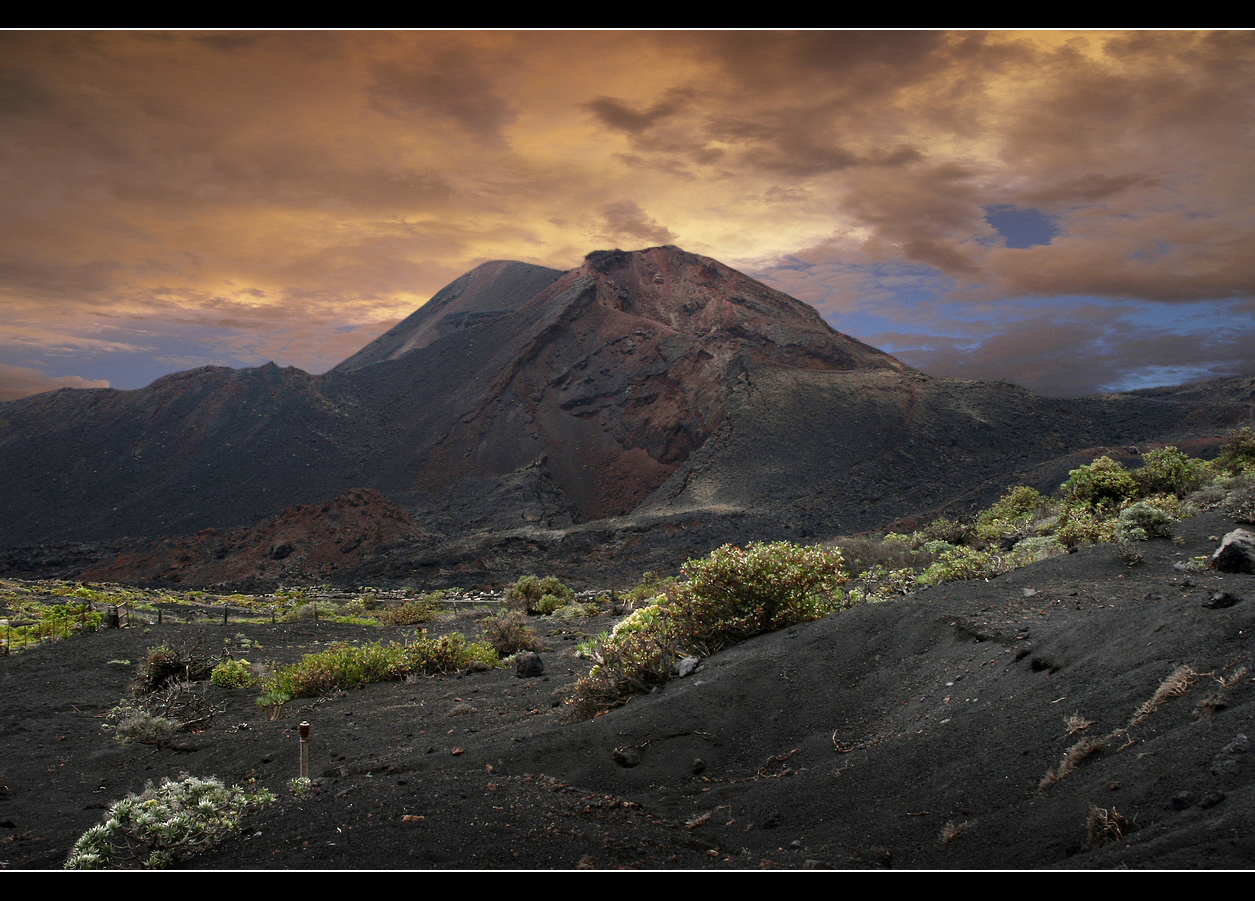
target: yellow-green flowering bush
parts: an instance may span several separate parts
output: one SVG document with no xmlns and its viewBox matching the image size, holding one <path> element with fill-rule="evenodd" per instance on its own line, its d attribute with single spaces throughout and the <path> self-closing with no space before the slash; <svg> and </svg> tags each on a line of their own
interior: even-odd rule
<svg viewBox="0 0 1255 901">
<path fill-rule="evenodd" d="M 691 560 L 681 569 L 688 581 L 671 585 L 663 595 L 623 619 L 589 654 L 596 665 L 577 685 L 570 703 L 575 716 L 595 715 L 669 680 L 676 660 L 685 655 L 705 656 L 725 646 L 796 623 L 815 619 L 849 605 L 838 588 L 848 580 L 839 550 L 780 543 L 753 543 L 744 548 L 727 545 L 698 560 Z"/>
</svg>

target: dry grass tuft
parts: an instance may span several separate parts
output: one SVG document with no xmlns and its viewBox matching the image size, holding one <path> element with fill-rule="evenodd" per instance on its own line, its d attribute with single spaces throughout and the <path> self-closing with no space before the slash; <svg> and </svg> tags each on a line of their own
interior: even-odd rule
<svg viewBox="0 0 1255 901">
<path fill-rule="evenodd" d="M 1041 791 L 1070 774 L 1083 760 L 1104 750 L 1118 739 L 1124 738 L 1125 742 L 1116 751 L 1133 744 L 1134 740 L 1129 734 L 1130 729 L 1144 720 L 1159 708 L 1167 699 L 1184 695 L 1201 675 L 1188 665 L 1180 665 L 1159 686 L 1152 697 L 1135 711 L 1127 726 L 1119 728 L 1100 738 L 1087 737 L 1078 741 L 1066 751 L 1058 767 L 1048 771 L 1039 782 L 1037 791 Z M 1064 719 L 1066 728 L 1065 737 L 1070 737 L 1089 728 L 1094 723 L 1077 713 L 1073 713 Z M 1230 681 L 1220 680 L 1223 689 L 1237 680 L 1246 671 L 1238 670 L 1230 677 Z M 1196 717 L 1208 705 L 1210 699 L 1205 699 L 1195 710 Z"/>
<path fill-rule="evenodd" d="M 947 844 L 972 828 L 973 823 L 966 821 L 957 824 L 952 821 L 948 821 L 940 832 L 939 839 L 940 843 Z"/>
<path fill-rule="evenodd" d="M 1106 746 L 1106 739 L 1088 737 L 1083 738 L 1067 749 L 1058 767 L 1047 772 L 1039 783 L 1038 790 L 1043 790 L 1073 772 L 1080 763 L 1087 758 L 1103 751 Z"/>
<path fill-rule="evenodd" d="M 1093 725 L 1093 721 L 1082 717 L 1078 712 L 1070 715 L 1064 719 L 1066 728 L 1065 737 L 1070 737 L 1078 733 L 1083 731 Z"/>
<path fill-rule="evenodd" d="M 1114 806 L 1109 810 L 1092 806 L 1086 823 L 1087 841 L 1090 848 L 1097 848 L 1110 842 L 1118 840 L 1138 828 L 1136 822 L 1119 813 Z"/>
<path fill-rule="evenodd" d="M 1226 676 L 1211 674 L 1220 687 L 1199 701 L 1194 710 L 1194 718 L 1207 718 L 1227 706 L 1228 702 L 1226 694 L 1228 689 L 1235 684 L 1246 674 L 1247 669 L 1244 665 L 1236 669 Z"/>
<path fill-rule="evenodd" d="M 1156 710 L 1168 699 L 1184 695 L 1194 683 L 1199 674 L 1188 665 L 1181 665 L 1176 668 L 1173 673 L 1162 682 L 1152 697 L 1140 707 L 1135 712 L 1128 725 L 1131 727 L 1140 723 Z"/>
</svg>

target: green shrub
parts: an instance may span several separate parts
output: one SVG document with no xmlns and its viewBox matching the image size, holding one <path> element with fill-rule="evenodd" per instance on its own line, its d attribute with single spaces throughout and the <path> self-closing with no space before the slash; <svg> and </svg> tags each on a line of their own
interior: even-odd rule
<svg viewBox="0 0 1255 901">
<path fill-rule="evenodd" d="M 1230 433 L 1217 458 L 1214 462 L 1216 467 L 1222 471 L 1232 474 L 1250 473 L 1255 472 L 1255 431 L 1248 427 L 1243 427 Z"/>
<path fill-rule="evenodd" d="M 454 632 L 440 638 L 430 638 L 420 629 L 414 639 L 407 645 L 370 643 L 358 646 L 340 643 L 331 646 L 323 651 L 307 655 L 297 663 L 276 668 L 266 683 L 264 695 L 286 695 L 290 698 L 315 697 L 379 682 L 398 680 L 414 672 L 431 674 L 466 669 L 473 661 L 494 666 L 499 659 L 491 645 L 483 642 L 467 643 L 462 633 Z"/>
<path fill-rule="evenodd" d="M 1072 470 L 1060 489 L 1067 505 L 1094 508 L 1117 508 L 1125 501 L 1138 495 L 1138 487 L 1131 474 L 1127 472 L 1121 464 L 1104 455 L 1086 466 Z"/>
<path fill-rule="evenodd" d="M 272 674 L 272 685 L 267 685 L 270 691 L 276 690 L 293 698 L 315 697 L 376 682 L 402 679 L 410 670 L 404 647 L 394 644 L 384 646 L 377 643 L 356 646 L 338 642 L 319 652 L 307 655 L 297 663 L 276 668 Z"/>
<path fill-rule="evenodd" d="M 565 604 L 554 611 L 551 615 L 558 620 L 588 619 L 602 615 L 606 612 L 600 603 L 592 601 L 586 602 L 572 602 Z"/>
<path fill-rule="evenodd" d="M 574 592 L 555 577 L 522 576 L 507 591 L 504 597 L 505 605 L 510 609 L 517 610 L 531 614 L 548 615 L 574 597 Z"/>
<path fill-rule="evenodd" d="M 878 541 L 868 537 L 855 537 L 841 538 L 836 544 L 852 577 L 865 579 L 870 575 L 917 565 L 923 563 L 923 555 L 912 548 L 909 538 L 891 534 Z"/>
<path fill-rule="evenodd" d="M 211 672 L 210 681 L 216 686 L 229 689 L 236 689 L 251 686 L 255 681 L 250 662 L 244 659 L 237 660 L 225 660 L 216 665 Z"/>
<path fill-rule="evenodd" d="M 874 603 L 886 601 L 908 594 L 918 588 L 916 569 L 908 567 L 892 568 L 876 565 L 859 575 L 859 584 L 849 591 L 847 598 L 851 606 L 860 603 Z"/>
<path fill-rule="evenodd" d="M 1058 556 L 1067 553 L 1067 548 L 1053 536 L 1032 536 L 1018 541 L 1008 556 L 1009 562 L 1016 567 Z"/>
<path fill-rule="evenodd" d="M 319 620 L 333 620 L 339 613 L 336 605 L 330 602 L 318 601 L 311 600 L 302 602 L 278 618 L 280 622 L 289 623 Z"/>
<path fill-rule="evenodd" d="M 795 545 L 787 542 L 753 543 L 743 549 L 726 544 L 700 560 L 691 560 L 681 568 L 688 581 L 681 592 L 685 602 L 675 606 L 695 638 L 708 643 L 731 643 L 792 624 L 819 618 L 841 607 L 838 588 L 848 580 L 840 550 Z"/>
<path fill-rule="evenodd" d="M 922 585 L 931 586 L 946 582 L 986 578 L 1008 571 L 1003 558 L 988 551 L 982 551 L 968 547 L 955 547 L 943 553 L 917 577 L 917 582 Z"/>
<path fill-rule="evenodd" d="M 937 518 L 915 533 L 924 541 L 921 543 L 943 542 L 949 545 L 962 545 L 968 543 L 973 533 L 969 526 L 954 520 L 943 518 Z"/>
<path fill-rule="evenodd" d="M 406 648 L 410 670 L 430 675 L 461 671 L 474 664 L 492 667 L 500 662 L 497 652 L 487 641 L 468 642 L 460 632 L 452 632 L 439 638 L 430 638 L 421 630 Z"/>
<path fill-rule="evenodd" d="M 1174 495 L 1179 498 L 1199 488 L 1206 479 L 1208 468 L 1204 461 L 1191 457 L 1170 446 L 1144 454 L 1142 467 L 1130 473 L 1142 496 L 1146 497 L 1158 494 Z"/>
<path fill-rule="evenodd" d="M 178 781 L 165 780 L 157 789 L 150 784 L 143 793 L 126 797 L 111 806 L 103 823 L 86 831 L 75 844 L 64 866 L 69 869 L 138 868 L 163 868 L 213 846 L 238 831 L 242 817 L 249 808 L 269 803 L 274 800 L 268 791 L 247 792 L 238 785 L 228 789 L 219 780 L 185 776 Z"/>
<path fill-rule="evenodd" d="M 1249 524 L 1255 523 L 1255 484 L 1249 484 L 1235 486 L 1226 492 L 1223 498 L 1222 506 L 1225 513 L 1238 522 Z M 1255 481 L 1248 475 L 1247 480 Z M 1255 476 L 1254 469 L 1251 476 Z"/>
<path fill-rule="evenodd" d="M 675 576 L 662 575 L 652 571 L 646 571 L 635 586 L 627 591 L 621 599 L 629 612 L 637 607 L 650 602 L 655 598 L 665 593 L 668 588 L 674 585 L 677 581 Z"/>
<path fill-rule="evenodd" d="M 273 680 L 268 683 L 269 688 L 254 700 L 255 705 L 265 712 L 267 721 L 274 721 L 278 719 L 285 704 L 292 699 L 291 695 L 279 688 Z"/>
<path fill-rule="evenodd" d="M 1015 523 L 1050 507 L 1050 501 L 1036 490 L 1027 486 L 1014 486 L 1006 491 L 1000 499 L 978 515 L 978 523 Z"/>
<path fill-rule="evenodd" d="M 849 605 L 837 588 L 847 580 L 840 551 L 781 542 L 772 544 L 754 543 L 743 549 L 728 545 L 682 567 L 688 581 L 673 585 L 652 604 L 636 610 L 619 623 L 590 653 L 597 665 L 578 683 L 569 704 L 575 717 L 592 716 L 668 680 L 679 656 L 707 655 L 727 645 L 795 623 L 812 620 Z"/>
<path fill-rule="evenodd" d="M 387 624 L 401 626 L 416 625 L 433 621 L 437 617 L 439 610 L 434 600 L 440 596 L 438 594 L 408 600 L 399 605 L 385 605 L 375 613 L 379 620 Z"/>
<path fill-rule="evenodd" d="M 1056 514 L 1056 504 L 1031 487 L 1025 486 L 1016 486 L 1011 488 L 996 502 L 977 516 L 976 537 L 983 543 L 995 543 L 1006 535 L 1020 535 L 1039 530 Z"/>
<path fill-rule="evenodd" d="M 1067 548 L 1087 544 L 1099 544 L 1114 541 L 1117 522 L 1115 517 L 1087 508 L 1074 508 L 1061 515 L 1054 529 L 1054 537 Z"/>
</svg>

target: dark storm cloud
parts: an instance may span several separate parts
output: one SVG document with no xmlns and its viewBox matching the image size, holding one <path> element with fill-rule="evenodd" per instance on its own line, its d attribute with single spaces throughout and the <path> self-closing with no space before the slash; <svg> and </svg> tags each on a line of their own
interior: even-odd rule
<svg viewBox="0 0 1255 901">
<path fill-rule="evenodd" d="M 38 263 L 0 258 L 0 291 L 90 303 L 94 296 L 112 286 L 121 267 L 116 261 L 94 261 L 87 263 L 66 265 L 56 261 Z"/>
<path fill-rule="evenodd" d="M 1132 188 L 1139 187 L 1157 187 L 1161 180 L 1148 173 L 1132 173 L 1113 175 L 1098 173 L 1088 173 L 1069 178 L 1062 181 L 1022 191 L 1018 196 L 1022 203 L 1033 205 L 1056 203 L 1092 203 L 1115 197 Z"/>
<path fill-rule="evenodd" d="M 385 62 L 373 66 L 374 81 L 368 90 L 373 107 L 389 115 L 425 119 L 433 117 L 454 122 L 468 134 L 486 140 L 499 140 L 503 128 L 515 121 L 518 112 L 497 92 L 494 82 L 480 70 L 476 58 L 464 52 L 445 51 L 428 60 L 413 63 Z"/>
<path fill-rule="evenodd" d="M 256 47 L 263 41 L 262 36 L 254 34 L 235 32 L 200 35 L 195 35 L 191 37 L 197 43 L 226 54 L 232 54 Z"/>
<path fill-rule="evenodd" d="M 658 224 L 646 214 L 635 201 L 626 200 L 615 203 L 603 205 L 600 209 L 604 227 L 606 231 L 605 238 L 613 242 L 624 241 L 660 245 L 673 243 L 677 238 L 669 229 Z"/>
<path fill-rule="evenodd" d="M 884 93 L 915 80 L 933 64 L 931 57 L 946 48 L 947 40 L 941 32 L 812 31 L 808 32 L 730 32 L 712 33 L 696 38 L 696 42 L 705 46 L 727 75 L 751 90 L 774 89 L 810 89 L 816 81 L 850 93 Z"/>
<path fill-rule="evenodd" d="M 646 109 L 639 111 L 614 97 L 601 96 L 586 104 L 587 108 L 594 113 L 599 120 L 609 127 L 634 135 L 639 135 L 655 124 L 673 116 L 685 106 L 692 97 L 693 91 L 674 88 Z"/>
</svg>

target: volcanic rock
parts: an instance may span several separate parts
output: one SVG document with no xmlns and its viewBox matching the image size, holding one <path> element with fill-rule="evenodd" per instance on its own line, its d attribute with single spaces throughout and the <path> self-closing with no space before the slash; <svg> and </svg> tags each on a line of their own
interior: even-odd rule
<svg viewBox="0 0 1255 901">
<path fill-rule="evenodd" d="M 1216 570 L 1222 572 L 1255 574 L 1255 533 L 1245 529 L 1235 529 L 1224 536 L 1220 545 L 1211 557 L 1211 565 Z"/>
</svg>

